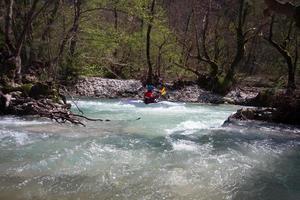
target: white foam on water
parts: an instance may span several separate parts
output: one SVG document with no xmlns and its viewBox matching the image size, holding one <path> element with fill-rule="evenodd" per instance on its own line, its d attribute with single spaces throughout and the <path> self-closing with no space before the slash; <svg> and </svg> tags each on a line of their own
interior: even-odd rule
<svg viewBox="0 0 300 200">
<path fill-rule="evenodd" d="M 180 141 L 176 141 L 172 143 L 173 149 L 177 151 L 196 151 L 198 147 L 196 143 L 190 141 L 178 140 Z"/>
<path fill-rule="evenodd" d="M 99 101 L 101 100 L 97 101 L 91 101 L 80 100 L 76 101 L 69 101 L 67 102 L 72 104 L 72 106 L 75 106 L 74 103 L 75 102 L 77 106 L 82 107 L 91 107 L 104 105 L 104 102 Z"/>
<path fill-rule="evenodd" d="M 126 101 L 125 99 L 124 103 L 131 104 L 131 103 L 138 104 L 143 104 L 144 103 L 143 100 L 128 100 Z"/>
<path fill-rule="evenodd" d="M 152 114 L 160 113 L 164 115 L 177 114 L 198 114 L 202 112 L 201 110 L 194 110 L 186 107 L 182 105 L 176 106 L 169 106 L 153 105 L 155 106 L 150 106 L 139 108 L 138 107 L 137 112 L 148 113 L 154 113 Z"/>
<path fill-rule="evenodd" d="M 113 102 L 81 101 L 79 105 L 87 109 L 110 111 L 116 111 L 116 113 L 108 112 L 107 116 L 115 119 L 120 113 L 131 119 L 133 115 L 142 114 L 141 120 L 135 121 L 120 121 L 104 123 L 90 123 L 86 128 L 68 127 L 54 129 L 52 124 L 48 126 L 37 124 L 32 127 L 45 127 L 53 130 L 49 138 L 42 139 L 45 129 L 32 133 L 23 127 L 21 132 L 0 127 L 0 144 L 11 143 L 11 146 L 0 146 L 3 151 L 4 162 L 0 162 L 0 176 L 12 176 L 5 187 L 14 192 L 7 192 L 8 196 L 27 194 L 40 199 L 56 199 L 60 198 L 73 199 L 77 197 L 82 199 L 161 199 L 165 198 L 177 200 L 182 199 L 234 199 L 235 193 L 249 187 L 249 192 L 254 192 L 261 189 L 261 185 L 255 186 L 260 181 L 266 180 L 255 180 L 257 173 L 272 174 L 268 178 L 274 180 L 272 176 L 277 176 L 276 171 L 285 164 L 288 154 L 293 152 L 300 144 L 295 141 L 278 143 L 270 137 L 246 137 L 254 130 L 243 129 L 239 132 L 240 128 L 233 129 L 226 127 L 218 128 L 232 111 L 230 107 L 210 107 L 203 105 L 188 105 L 166 102 L 147 106 L 139 102 L 126 102 L 121 101 Z M 253 127 L 258 134 L 265 132 L 272 132 L 272 130 Z M 34 186 L 38 185 L 44 192 L 40 193 Z M 163 134 L 151 134 L 156 129 Z M 204 138 L 200 135 L 189 135 L 196 134 L 207 134 Z M 7 190 L 0 187 L 1 194 Z M 50 180 L 43 181 L 41 177 L 46 177 Z M 86 198 L 83 194 L 91 194 Z M 15 193 L 16 184 L 19 188 Z M 293 167 L 289 159 L 288 164 Z M 21 177 L 25 179 L 18 182 Z M 15 148 L 16 144 L 21 148 Z"/>
<path fill-rule="evenodd" d="M 187 104 L 185 103 L 179 103 L 167 101 L 161 101 L 157 103 L 159 104 L 173 106 L 182 106 Z"/>
<path fill-rule="evenodd" d="M 0 130 L 0 140 L 9 140 L 11 145 L 13 143 L 17 146 L 22 146 L 30 144 L 34 142 L 33 139 L 31 139 L 28 133 L 16 131 L 6 130 L 1 129 L 3 130 Z"/>
<path fill-rule="evenodd" d="M 207 123 L 204 123 L 200 121 L 193 121 L 190 120 L 182 122 L 175 127 L 175 128 L 168 129 L 164 130 L 168 133 L 166 134 L 171 134 L 176 132 L 180 132 L 181 134 L 186 135 L 192 134 L 199 130 L 208 129 L 212 128 L 211 127 L 211 125 Z"/>
<path fill-rule="evenodd" d="M 21 119 L 23 118 L 13 117 L 1 117 L 0 120 L 0 125 L 4 125 L 21 126 L 38 125 L 47 124 L 52 123 L 49 121 L 34 120 L 24 119 L 26 118 Z"/>
<path fill-rule="evenodd" d="M 89 111 L 89 112 L 108 111 L 115 111 L 119 112 L 129 110 L 133 110 L 135 107 L 135 105 L 133 104 L 126 103 L 122 101 L 112 102 L 114 103 L 109 102 L 95 101 L 87 101 L 79 100 L 81 101 L 76 101 L 76 104 L 80 109 L 85 110 L 85 109 Z M 72 109 L 76 110 L 76 107 L 73 102 L 69 102 L 72 104 Z"/>
</svg>

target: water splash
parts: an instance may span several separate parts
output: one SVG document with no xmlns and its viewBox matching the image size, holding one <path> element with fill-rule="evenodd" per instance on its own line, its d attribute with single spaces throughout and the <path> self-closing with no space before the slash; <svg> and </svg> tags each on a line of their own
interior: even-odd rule
<svg viewBox="0 0 300 200">
<path fill-rule="evenodd" d="M 237 108 L 230 106 L 212 106 L 162 102 L 164 103 L 148 106 L 138 101 L 94 101 L 82 100 L 77 103 L 87 115 L 102 118 L 109 118 L 117 120 L 105 123 L 95 122 L 87 122 L 87 128 L 82 128 L 71 126 L 61 126 L 48 121 L 33 121 L 25 119 L 13 118 L 0 120 L 3 125 L 0 129 L 0 199 L 176 199 L 293 199 L 298 199 L 299 191 L 300 140 L 296 130 L 283 129 L 259 125 L 235 125 L 231 127 L 221 127 L 222 122 Z M 140 121 L 121 121 L 130 118 L 141 117 Z M 22 126 L 17 123 L 21 122 Z"/>
</svg>

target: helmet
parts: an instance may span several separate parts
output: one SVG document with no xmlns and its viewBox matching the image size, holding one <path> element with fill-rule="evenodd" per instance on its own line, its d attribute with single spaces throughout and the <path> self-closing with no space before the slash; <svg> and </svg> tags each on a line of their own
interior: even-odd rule
<svg viewBox="0 0 300 200">
<path fill-rule="evenodd" d="M 149 91 L 153 91 L 154 90 L 154 86 L 150 84 L 148 85 L 146 85 L 147 90 Z"/>
</svg>

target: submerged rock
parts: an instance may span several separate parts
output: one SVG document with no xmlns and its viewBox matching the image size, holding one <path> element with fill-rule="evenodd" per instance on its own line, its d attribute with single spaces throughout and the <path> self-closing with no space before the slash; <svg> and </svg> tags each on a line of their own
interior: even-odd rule
<svg viewBox="0 0 300 200">
<path fill-rule="evenodd" d="M 278 123 L 294 125 L 300 126 L 300 113 L 299 109 L 285 110 L 283 110 L 279 108 L 242 108 L 235 113 L 230 116 L 224 123 L 224 125 L 227 125 L 233 123 L 237 121 L 247 121 L 251 120 L 260 121 L 271 123 Z"/>
<path fill-rule="evenodd" d="M 229 123 L 232 121 L 241 120 L 241 121 L 246 120 L 252 120 L 265 121 L 272 122 L 273 118 L 273 113 L 277 110 L 273 108 L 243 108 L 241 109 L 240 109 L 235 113 L 230 116 L 225 122 L 226 123 L 224 124 Z"/>
</svg>

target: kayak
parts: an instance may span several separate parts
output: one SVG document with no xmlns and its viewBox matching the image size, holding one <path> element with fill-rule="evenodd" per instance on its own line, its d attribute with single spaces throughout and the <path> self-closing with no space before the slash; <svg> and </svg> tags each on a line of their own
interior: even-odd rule
<svg viewBox="0 0 300 200">
<path fill-rule="evenodd" d="M 145 104 L 149 104 L 158 103 L 158 100 L 155 98 L 145 98 L 144 101 Z"/>
</svg>

